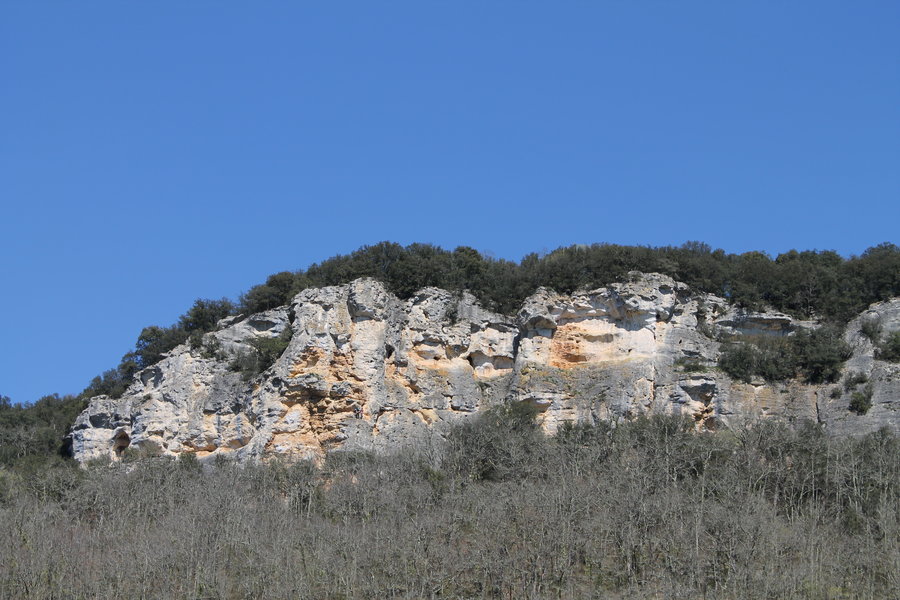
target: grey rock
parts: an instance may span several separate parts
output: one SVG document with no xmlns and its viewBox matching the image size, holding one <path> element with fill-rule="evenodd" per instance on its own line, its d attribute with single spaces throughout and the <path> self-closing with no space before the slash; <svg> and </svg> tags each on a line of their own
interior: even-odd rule
<svg viewBox="0 0 900 600">
<path fill-rule="evenodd" d="M 887 333 L 900 330 L 900 297 L 888 301 L 874 304 L 849 323 L 845 331 L 845 340 L 851 347 L 853 354 L 843 367 L 841 383 L 822 390 L 819 402 L 820 419 L 830 431 L 840 434 L 856 434 L 867 433 L 886 427 L 896 432 L 900 429 L 900 364 L 876 359 L 876 344 L 861 332 L 864 321 L 875 321 L 881 326 L 882 340 Z M 848 410 L 853 392 L 866 393 L 867 386 L 871 392 L 871 407 L 863 416 Z M 847 388 L 844 384 L 851 375 L 863 376 L 867 381 Z M 836 398 L 831 396 L 834 389 L 841 394 Z"/>
<path fill-rule="evenodd" d="M 850 391 L 832 398 L 833 386 L 734 382 L 715 368 L 721 340 L 746 335 L 790 335 L 800 327 L 816 327 L 780 313 L 743 313 L 716 296 L 692 293 L 686 286 L 664 275 L 631 273 L 625 282 L 566 295 L 542 287 L 525 301 L 514 318 L 484 310 L 472 295 L 425 287 L 406 301 L 396 298 L 374 279 L 361 279 L 345 285 L 303 290 L 290 305 L 258 314 L 222 319 L 217 330 L 204 336 L 204 348 L 177 347 L 157 364 L 139 373 L 122 398 L 96 397 L 78 418 L 70 435 L 75 456 L 81 462 L 99 458 L 116 459 L 128 446 L 150 454 L 175 456 L 189 451 L 202 459 L 223 455 L 246 461 L 272 457 L 315 458 L 332 451 L 357 450 L 388 451 L 406 444 L 433 444 L 451 426 L 505 400 L 533 403 L 544 431 L 554 433 L 563 423 L 629 419 L 650 413 L 690 415 L 700 428 L 726 427 L 765 418 L 817 420 L 833 433 L 856 434 L 900 425 L 900 366 L 875 359 L 873 343 L 860 334 L 861 320 L 879 318 L 885 331 L 900 328 L 900 299 L 875 305 L 848 326 L 846 336 L 854 351 L 844 373 L 864 373 L 871 385 L 873 407 L 863 416 L 848 411 Z M 253 350 L 251 340 L 282 335 L 288 328 L 292 336 L 286 350 L 270 369 L 248 382 L 228 367 L 237 356 Z"/>
</svg>

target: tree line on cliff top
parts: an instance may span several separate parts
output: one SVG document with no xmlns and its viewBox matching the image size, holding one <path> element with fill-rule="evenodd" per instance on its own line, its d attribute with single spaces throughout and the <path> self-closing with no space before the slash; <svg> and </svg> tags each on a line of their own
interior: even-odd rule
<svg viewBox="0 0 900 600">
<path fill-rule="evenodd" d="M 93 379 L 81 396 L 105 395 L 120 396 L 136 372 L 159 361 L 164 353 L 187 341 L 198 344 L 203 333 L 214 330 L 217 320 L 234 314 L 252 314 L 288 304 L 302 289 L 343 284 L 364 276 L 378 279 L 400 298 L 407 298 L 426 285 L 473 293 L 486 308 L 505 313 L 515 312 L 526 297 L 542 286 L 566 293 L 585 288 L 594 288 L 624 279 L 629 271 L 661 272 L 689 285 L 694 291 L 713 293 L 751 310 L 770 307 L 801 318 L 815 318 L 841 325 L 872 303 L 900 295 L 900 247 L 888 242 L 868 248 L 863 254 L 846 259 L 833 251 L 789 251 L 774 258 L 763 252 L 729 254 L 701 242 L 688 242 L 679 247 L 624 246 L 611 244 L 573 245 L 545 254 L 530 253 L 519 262 L 489 257 L 464 246 L 451 251 L 429 244 L 418 243 L 405 246 L 387 241 L 318 262 L 303 270 L 276 273 L 240 296 L 240 301 L 200 299 L 173 325 L 144 327 L 133 349 L 124 355 L 118 366 Z"/>
</svg>

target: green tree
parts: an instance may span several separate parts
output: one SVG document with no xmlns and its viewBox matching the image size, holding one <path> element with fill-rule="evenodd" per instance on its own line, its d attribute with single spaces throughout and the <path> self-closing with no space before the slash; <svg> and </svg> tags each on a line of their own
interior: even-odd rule
<svg viewBox="0 0 900 600">
<path fill-rule="evenodd" d="M 165 327 L 151 326 L 143 329 L 135 345 L 134 360 L 139 369 L 145 368 L 159 361 L 164 354 L 187 340 L 188 334 L 184 329 L 179 326 Z"/>
<path fill-rule="evenodd" d="M 893 331 L 886 336 L 883 342 L 878 345 L 876 352 L 876 358 L 887 361 L 896 362 L 900 362 L 900 331 Z"/>
<path fill-rule="evenodd" d="M 207 332 L 215 330 L 218 321 L 230 315 L 234 314 L 235 306 L 228 298 L 223 298 L 219 300 L 197 299 L 192 307 L 183 315 L 179 318 L 179 327 L 189 333 L 197 331 L 202 332 Z"/>
<path fill-rule="evenodd" d="M 85 401 L 78 397 L 53 394 L 41 398 L 33 404 L 18 405 L 0 401 L 0 466 L 12 467 L 25 461 L 32 465 L 46 464 L 57 461 L 67 450 L 65 437 L 77 416 L 85 407 Z"/>
<path fill-rule="evenodd" d="M 900 248 L 888 242 L 869 248 L 860 256 L 845 260 L 833 251 L 789 251 L 774 260 L 761 251 L 732 255 L 693 240 L 677 247 L 624 246 L 612 244 L 571 245 L 543 254 L 527 254 L 518 264 L 486 257 L 473 248 L 460 247 L 451 252 L 427 243 L 404 246 L 386 241 L 310 265 L 305 271 L 276 273 L 241 296 L 239 308 L 246 315 L 286 305 L 304 288 L 343 284 L 363 276 L 376 277 L 401 298 L 408 298 L 424 286 L 438 286 L 454 291 L 469 290 L 487 307 L 507 313 L 517 310 L 525 298 L 541 285 L 566 293 L 582 288 L 594 288 L 625 279 L 629 271 L 662 272 L 690 285 L 695 291 L 727 296 L 733 303 L 755 310 L 769 307 L 803 317 L 815 317 L 841 325 L 872 303 L 900 295 Z M 148 327 L 142 330 L 133 350 L 124 356 L 119 366 L 95 378 L 88 389 L 115 394 L 125 389 L 136 371 L 154 364 L 167 352 L 193 335 L 193 346 L 198 346 L 204 332 L 212 330 L 219 319 L 235 311 L 229 300 L 197 300 L 173 327 Z M 787 357 L 784 347 L 741 351 L 724 362 L 743 378 L 747 376 L 746 365 L 753 363 L 752 373 L 773 378 L 802 365 L 805 375 L 816 380 L 834 378 L 835 357 L 844 353 L 840 342 L 829 351 L 814 344 L 809 350 L 792 349 L 797 360 L 780 364 L 778 356 Z M 889 349 L 883 356 L 895 356 Z"/>
<path fill-rule="evenodd" d="M 269 276 L 264 284 L 253 287 L 246 293 L 241 296 L 240 303 L 240 310 L 247 315 L 268 310 L 288 304 L 296 292 L 297 277 L 293 273 L 285 271 Z"/>
<path fill-rule="evenodd" d="M 850 358 L 851 350 L 842 337 L 842 330 L 834 326 L 824 326 L 812 331 L 800 330 L 795 335 L 793 341 L 798 364 L 804 373 L 806 380 L 811 383 L 819 383 L 832 382 L 838 379 L 843 362 Z"/>
</svg>

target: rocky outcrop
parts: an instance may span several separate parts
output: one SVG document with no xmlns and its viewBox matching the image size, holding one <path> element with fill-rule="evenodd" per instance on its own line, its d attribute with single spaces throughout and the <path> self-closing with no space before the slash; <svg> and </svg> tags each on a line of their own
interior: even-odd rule
<svg viewBox="0 0 900 600">
<path fill-rule="evenodd" d="M 514 318 L 484 310 L 472 296 L 429 287 L 402 301 L 372 279 L 363 279 L 341 286 L 305 290 L 294 298 L 292 305 L 252 316 L 225 318 L 214 332 L 206 334 L 202 347 L 178 346 L 157 364 L 139 373 L 122 399 L 94 398 L 71 432 L 73 452 L 79 461 L 109 457 L 132 451 L 165 455 L 192 453 L 201 458 L 224 455 L 246 460 L 275 456 L 306 458 L 339 449 L 386 450 L 439 437 L 449 426 L 503 400 L 533 403 L 545 432 L 553 433 L 564 423 L 627 419 L 646 413 L 687 414 L 702 428 L 714 428 L 760 418 L 815 419 L 839 433 L 867 432 L 883 425 L 897 429 L 900 392 L 897 365 L 875 360 L 872 344 L 859 333 L 861 318 L 879 318 L 887 329 L 900 327 L 900 300 L 875 306 L 848 327 L 847 336 L 855 351 L 845 370 L 865 372 L 874 390 L 872 410 L 861 416 L 848 410 L 849 394 L 834 397 L 833 386 L 733 382 L 715 368 L 721 340 L 742 335 L 791 335 L 797 328 L 814 326 L 777 313 L 741 313 L 716 296 L 692 294 L 686 286 L 664 275 L 631 273 L 628 281 L 565 296 L 543 288 L 528 298 Z M 243 353 L 252 352 L 251 340 L 283 336 L 288 327 L 292 338 L 280 358 L 263 373 L 247 381 L 231 366 Z"/>
<path fill-rule="evenodd" d="M 845 339 L 854 351 L 851 358 L 844 364 L 842 383 L 830 387 L 820 399 L 820 419 L 831 431 L 841 434 L 853 434 L 874 431 L 884 426 L 897 430 L 900 423 L 900 364 L 876 359 L 876 343 L 862 332 L 863 324 L 867 322 L 877 324 L 883 335 L 888 332 L 900 330 L 900 297 L 888 301 L 875 304 L 849 323 L 845 332 Z M 848 409 L 854 392 L 868 395 L 871 406 L 862 419 Z"/>
</svg>

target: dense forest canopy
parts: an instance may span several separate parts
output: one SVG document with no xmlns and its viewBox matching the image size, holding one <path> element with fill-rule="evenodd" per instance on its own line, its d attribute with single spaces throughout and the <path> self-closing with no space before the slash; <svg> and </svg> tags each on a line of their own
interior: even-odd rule
<svg viewBox="0 0 900 600">
<path fill-rule="evenodd" d="M 846 260 L 834 251 L 789 251 L 774 258 L 760 251 L 732 255 L 701 242 L 691 241 L 677 247 L 624 246 L 611 244 L 576 245 L 560 248 L 544 255 L 529 253 L 519 263 L 488 257 L 471 248 L 462 246 L 451 251 L 429 244 L 416 243 L 406 246 L 386 241 L 313 264 L 304 270 L 276 273 L 241 296 L 239 301 L 198 299 L 176 324 L 168 327 L 150 326 L 141 331 L 133 351 L 128 352 L 117 367 L 95 378 L 81 395 L 87 397 L 100 394 L 121 395 L 135 372 L 157 362 L 165 352 L 190 339 L 196 344 L 203 333 L 214 329 L 219 318 L 235 314 L 250 314 L 285 305 L 302 289 L 343 284 L 364 276 L 382 280 L 398 297 L 407 298 L 423 287 L 433 286 L 455 291 L 469 290 L 489 309 L 507 313 L 516 311 L 524 299 L 542 285 L 567 294 L 580 288 L 594 288 L 624 279 L 629 271 L 661 272 L 689 285 L 694 291 L 717 294 L 742 307 L 754 310 L 770 307 L 801 318 L 813 318 L 841 325 L 872 303 L 900 295 L 900 247 L 884 242 Z"/>
</svg>

